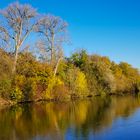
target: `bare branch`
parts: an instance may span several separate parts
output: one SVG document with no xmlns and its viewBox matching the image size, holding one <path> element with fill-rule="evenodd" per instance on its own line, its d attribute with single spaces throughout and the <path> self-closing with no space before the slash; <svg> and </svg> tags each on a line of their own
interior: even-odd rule
<svg viewBox="0 0 140 140">
<path fill-rule="evenodd" d="M 42 35 L 47 41 L 48 42 L 45 47 L 49 47 L 51 46 L 50 52 L 51 50 L 52 59 L 56 59 L 56 52 L 57 54 L 56 50 L 57 46 L 62 46 L 62 44 L 65 40 L 65 35 L 68 24 L 63 20 L 59 17 L 48 14 L 49 15 L 45 15 L 39 22 L 38 27 L 36 31 Z M 49 43 L 49 46 L 48 45 Z"/>
</svg>

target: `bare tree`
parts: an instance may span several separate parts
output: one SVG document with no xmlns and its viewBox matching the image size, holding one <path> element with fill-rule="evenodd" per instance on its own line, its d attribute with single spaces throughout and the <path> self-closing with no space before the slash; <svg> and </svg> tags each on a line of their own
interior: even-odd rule
<svg viewBox="0 0 140 140">
<path fill-rule="evenodd" d="M 6 46 L 8 44 L 9 36 L 7 30 L 4 30 L 6 29 L 1 26 L 0 27 L 0 47 Z"/>
<path fill-rule="evenodd" d="M 43 39 L 44 40 L 40 42 L 39 45 L 42 50 L 47 52 L 50 53 L 50 64 L 53 66 L 54 70 L 54 77 L 55 75 L 60 61 L 63 57 L 63 52 L 62 45 L 66 40 L 66 31 L 68 24 L 63 20 L 59 17 L 55 16 L 48 14 L 50 15 L 46 15 L 40 20 L 39 25 L 37 31 L 38 32 L 42 35 Z"/>
<path fill-rule="evenodd" d="M 23 4 L 23 5 L 16 2 L 11 4 L 6 8 L 2 10 L 0 12 L 3 17 L 3 25 L 0 26 L 0 36 L 1 40 L 5 42 L 9 42 L 13 45 L 14 51 L 14 59 L 13 72 L 17 71 L 16 70 L 16 66 L 18 55 L 19 49 L 23 44 L 26 39 L 29 35 L 35 28 L 38 22 L 35 20 L 36 18 L 37 13 L 35 9 L 30 6 L 31 5 Z"/>
</svg>

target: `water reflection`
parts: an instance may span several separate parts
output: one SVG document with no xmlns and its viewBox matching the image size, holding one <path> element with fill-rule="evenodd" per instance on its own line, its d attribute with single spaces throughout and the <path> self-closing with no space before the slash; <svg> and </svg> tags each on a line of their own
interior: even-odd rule
<svg viewBox="0 0 140 140">
<path fill-rule="evenodd" d="M 132 96 L 128 96 L 126 97 L 116 97 L 104 98 L 98 97 L 93 99 L 64 103 L 48 103 L 28 104 L 21 106 L 12 107 L 9 109 L 5 109 L 0 111 L 0 140 L 29 140 L 33 139 L 34 140 L 55 139 L 59 140 L 66 139 L 91 139 L 95 136 L 102 135 L 106 129 L 110 129 L 117 119 L 121 117 L 125 120 L 131 117 L 134 113 L 140 106 L 140 99 Z"/>
</svg>

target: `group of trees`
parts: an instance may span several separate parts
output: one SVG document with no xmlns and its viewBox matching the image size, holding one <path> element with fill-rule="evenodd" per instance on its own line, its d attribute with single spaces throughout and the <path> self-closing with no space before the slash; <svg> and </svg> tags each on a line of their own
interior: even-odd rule
<svg viewBox="0 0 140 140">
<path fill-rule="evenodd" d="M 139 70 L 135 68 L 133 68 L 130 64 L 123 62 L 119 63 L 121 64 L 116 64 L 116 63 L 112 61 L 107 57 L 96 55 L 88 55 L 85 50 L 82 50 L 82 51 L 74 53 L 68 60 L 70 64 L 71 63 L 75 66 L 79 68 L 85 75 L 87 80 L 88 89 L 90 90 L 90 94 L 98 94 L 96 95 L 105 94 L 115 94 L 134 93 L 138 93 L 140 89 L 140 77 Z"/>
<path fill-rule="evenodd" d="M 30 37 L 32 33 L 38 33 L 42 35 L 41 40 L 39 46 L 41 49 L 40 50 L 47 52 L 50 56 L 47 55 L 48 59 L 50 57 L 49 61 L 52 66 L 53 64 L 54 70 L 54 74 L 55 76 L 57 70 L 57 66 L 62 56 L 62 44 L 65 40 L 65 34 L 67 26 L 67 23 L 59 17 L 50 14 L 44 15 L 39 14 L 32 6 L 24 4 L 21 4 L 17 2 L 12 4 L 11 4 L 6 8 L 2 10 L 1 11 L 1 17 L 2 15 L 1 21 L 2 19 L 0 26 L 0 35 L 1 47 L 5 47 L 6 45 L 10 46 L 10 48 L 14 49 L 13 55 L 14 57 L 13 70 L 12 70 L 14 74 L 16 72 L 16 68 L 18 57 L 19 52 L 21 48 L 24 44 L 25 40 Z"/>
<path fill-rule="evenodd" d="M 140 79 L 139 71 L 130 65 L 126 63 L 115 64 L 106 57 L 102 57 L 98 55 L 88 55 L 86 51 L 82 50 L 78 52 L 73 53 L 69 58 L 64 58 L 63 53 L 63 43 L 67 41 L 66 35 L 67 29 L 68 24 L 64 20 L 59 17 L 50 14 L 44 15 L 39 14 L 34 8 L 29 5 L 17 3 L 12 3 L 6 9 L 1 10 L 0 33 L 0 57 L 1 55 L 0 64 L 0 97 L 7 98 L 12 100 L 21 101 L 35 100 L 46 99 L 58 99 L 78 97 L 82 96 L 105 95 L 111 94 L 136 93 L 139 91 Z M 30 37 L 28 40 L 32 41 L 31 35 L 36 34 L 36 38 L 33 40 L 37 40 L 35 47 L 36 52 L 28 51 L 34 49 L 29 49 L 29 47 L 25 47 L 26 39 Z"/>
</svg>

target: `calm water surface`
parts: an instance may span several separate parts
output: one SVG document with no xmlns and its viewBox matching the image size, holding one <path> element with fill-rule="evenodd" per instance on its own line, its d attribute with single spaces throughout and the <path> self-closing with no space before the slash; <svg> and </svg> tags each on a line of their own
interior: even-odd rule
<svg viewBox="0 0 140 140">
<path fill-rule="evenodd" d="M 126 96 L 128 97 L 111 97 L 106 99 L 99 97 L 93 99 L 87 100 L 77 101 L 65 103 L 41 103 L 24 105 L 8 108 L 10 109 L 4 109 L 0 111 L 0 140 L 60 140 L 118 140 L 133 140 L 140 139 L 140 98 L 136 97 Z"/>
</svg>

